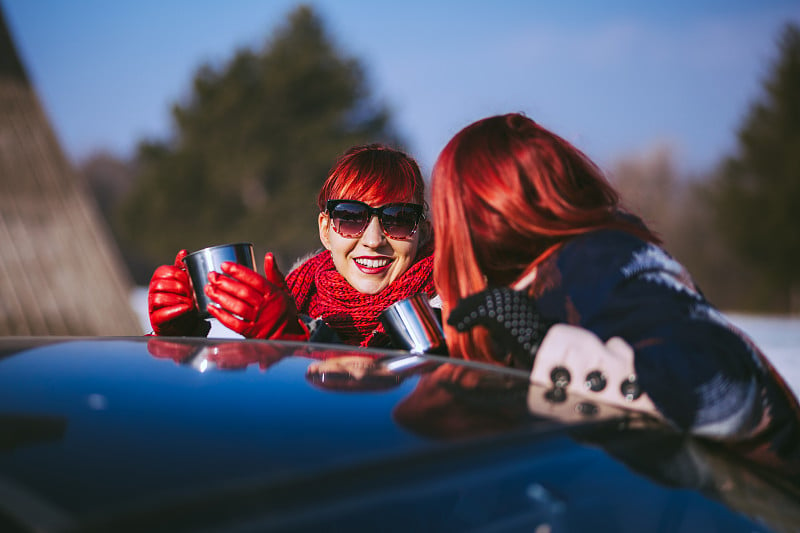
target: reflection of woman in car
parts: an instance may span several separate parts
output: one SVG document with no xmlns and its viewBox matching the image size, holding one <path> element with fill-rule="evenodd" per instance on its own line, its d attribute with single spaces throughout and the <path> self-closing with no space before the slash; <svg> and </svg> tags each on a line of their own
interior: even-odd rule
<svg viewBox="0 0 800 533">
<path fill-rule="evenodd" d="M 443 149 L 432 174 L 433 219 L 437 236 L 435 278 L 443 304 L 447 342 L 451 356 L 502 363 L 531 369 L 532 381 L 552 381 L 552 385 L 662 416 L 679 428 L 698 434 L 737 441 L 738 445 L 767 457 L 798 454 L 798 403 L 760 351 L 704 298 L 685 269 L 658 246 L 658 239 L 640 219 L 621 209 L 617 194 L 596 167 L 583 153 L 561 138 L 520 114 L 485 118 L 461 130 Z"/>
<path fill-rule="evenodd" d="M 336 355 L 311 363 L 307 369 L 306 374 L 307 381 L 319 388 L 326 390 L 340 392 L 372 392 L 393 389 L 400 385 L 404 379 L 402 375 L 387 369 L 372 357 L 360 354 L 344 355 L 337 353 Z"/>
<path fill-rule="evenodd" d="M 432 438 L 447 440 L 496 434 L 520 427 L 536 418 L 530 414 L 527 403 L 528 384 L 526 380 L 452 364 L 443 364 L 428 372 L 422 373 L 413 391 L 397 404 L 393 412 L 393 419 L 400 425 L 416 434 Z"/>
<path fill-rule="evenodd" d="M 147 349 L 150 354 L 159 359 L 172 359 L 175 363 L 196 366 L 204 361 L 213 363 L 217 369 L 244 369 L 251 365 L 257 365 L 262 370 L 266 370 L 285 357 L 289 356 L 292 352 L 284 347 L 279 347 L 275 345 L 255 344 L 238 342 L 222 342 L 215 344 L 193 344 L 154 337 L 148 340 Z M 203 365 L 201 370 L 205 370 L 207 366 Z"/>
<path fill-rule="evenodd" d="M 265 277 L 234 262 L 223 264 L 224 277 L 212 272 L 205 291 L 220 307 L 210 306 L 209 312 L 224 325 L 247 338 L 328 341 L 367 346 L 387 346 L 389 340 L 378 317 L 390 304 L 420 292 L 434 296 L 431 226 L 425 219 L 424 183 L 417 163 L 405 153 L 378 145 L 353 147 L 339 159 L 321 188 L 318 198 L 320 239 L 326 249 L 297 266 L 285 279 L 275 265 L 272 254 L 268 253 L 264 261 Z M 151 280 L 148 299 L 151 323 L 156 335 L 207 335 L 209 324 L 198 317 L 182 258 L 187 252 L 182 249 L 173 264 L 159 267 Z"/>
</svg>

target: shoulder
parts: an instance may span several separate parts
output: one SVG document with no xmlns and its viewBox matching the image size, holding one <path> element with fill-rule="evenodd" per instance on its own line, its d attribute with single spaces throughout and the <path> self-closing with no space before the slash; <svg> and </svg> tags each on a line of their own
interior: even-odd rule
<svg viewBox="0 0 800 533">
<path fill-rule="evenodd" d="M 325 250 L 300 259 L 296 262 L 285 277 L 286 283 L 288 287 L 296 299 L 298 307 L 301 308 L 307 303 L 307 299 L 313 291 L 314 280 L 317 272 L 328 267 L 332 268 L 332 262 L 329 251 Z M 326 265 L 329 260 L 331 265 Z"/>
<path fill-rule="evenodd" d="M 614 230 L 598 230 L 571 239 L 557 252 L 540 265 L 537 281 L 540 301 L 557 316 L 570 318 L 569 323 L 588 323 L 593 316 L 606 315 L 612 308 L 630 306 L 635 301 L 640 303 L 658 300 L 666 296 L 697 301 L 701 296 L 687 270 L 659 246 L 626 232 Z"/>
<path fill-rule="evenodd" d="M 603 279 L 622 277 L 646 264 L 652 265 L 654 261 L 665 262 L 668 256 L 661 248 L 627 232 L 615 230 L 597 230 L 570 239 L 550 258 L 544 262 L 540 270 L 546 270 L 565 282 L 569 280 L 593 283 Z"/>
<path fill-rule="evenodd" d="M 628 232 L 617 230 L 596 230 L 575 237 L 569 240 L 564 246 L 560 256 L 564 257 L 573 256 L 590 256 L 595 255 L 610 256 L 610 255 L 623 257 L 651 247 L 658 248 L 658 247 Z"/>
<path fill-rule="evenodd" d="M 582 235 L 571 240 L 566 244 L 556 258 L 560 269 L 564 271 L 583 271 L 601 273 L 625 279 L 650 278 L 654 276 L 667 275 L 683 285 L 691 286 L 694 290 L 694 285 L 686 268 L 660 246 L 623 231 L 613 230 L 600 230 Z"/>
</svg>

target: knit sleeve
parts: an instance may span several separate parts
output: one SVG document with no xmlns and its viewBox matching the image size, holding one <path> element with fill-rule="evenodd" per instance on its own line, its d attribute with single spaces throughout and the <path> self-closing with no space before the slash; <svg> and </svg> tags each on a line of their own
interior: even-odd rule
<svg viewBox="0 0 800 533">
<path fill-rule="evenodd" d="M 748 439 L 781 423 L 791 425 L 791 432 L 797 434 L 796 400 L 782 389 L 780 377 L 775 375 L 755 345 L 706 300 L 684 268 L 661 248 L 621 232 L 603 231 L 574 239 L 551 262 L 549 275 L 558 281 L 538 301 L 540 310 L 562 321 L 586 328 L 605 340 L 618 335 L 635 349 L 635 369 L 641 385 L 662 414 L 680 428 L 696 434 L 731 440 Z"/>
</svg>

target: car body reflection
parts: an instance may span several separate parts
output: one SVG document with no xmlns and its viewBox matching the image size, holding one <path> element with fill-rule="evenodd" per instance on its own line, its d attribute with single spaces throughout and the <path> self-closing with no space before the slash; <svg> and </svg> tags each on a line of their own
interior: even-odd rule
<svg viewBox="0 0 800 533">
<path fill-rule="evenodd" d="M 263 341 L 150 338 L 2 339 L 0 350 L 0 531 L 301 531 L 306 530 L 459 531 L 469 530 L 526 531 L 792 531 L 800 521 L 800 485 L 790 465 L 755 465 L 743 461 L 732 448 L 682 435 L 645 415 L 564 395 L 530 384 L 524 372 L 431 356 L 336 346 Z"/>
</svg>

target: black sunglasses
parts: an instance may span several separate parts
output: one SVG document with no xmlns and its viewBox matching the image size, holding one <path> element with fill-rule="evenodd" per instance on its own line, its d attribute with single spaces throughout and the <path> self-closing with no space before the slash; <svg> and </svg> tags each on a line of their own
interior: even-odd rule
<svg viewBox="0 0 800 533">
<path fill-rule="evenodd" d="M 359 238 L 368 226 L 373 216 L 378 217 L 382 230 L 387 237 L 397 240 L 405 240 L 414 235 L 423 216 L 423 205 L 411 203 L 390 203 L 375 209 L 362 201 L 337 199 L 326 201 L 326 211 L 330 218 L 335 231 L 346 238 Z"/>
</svg>

